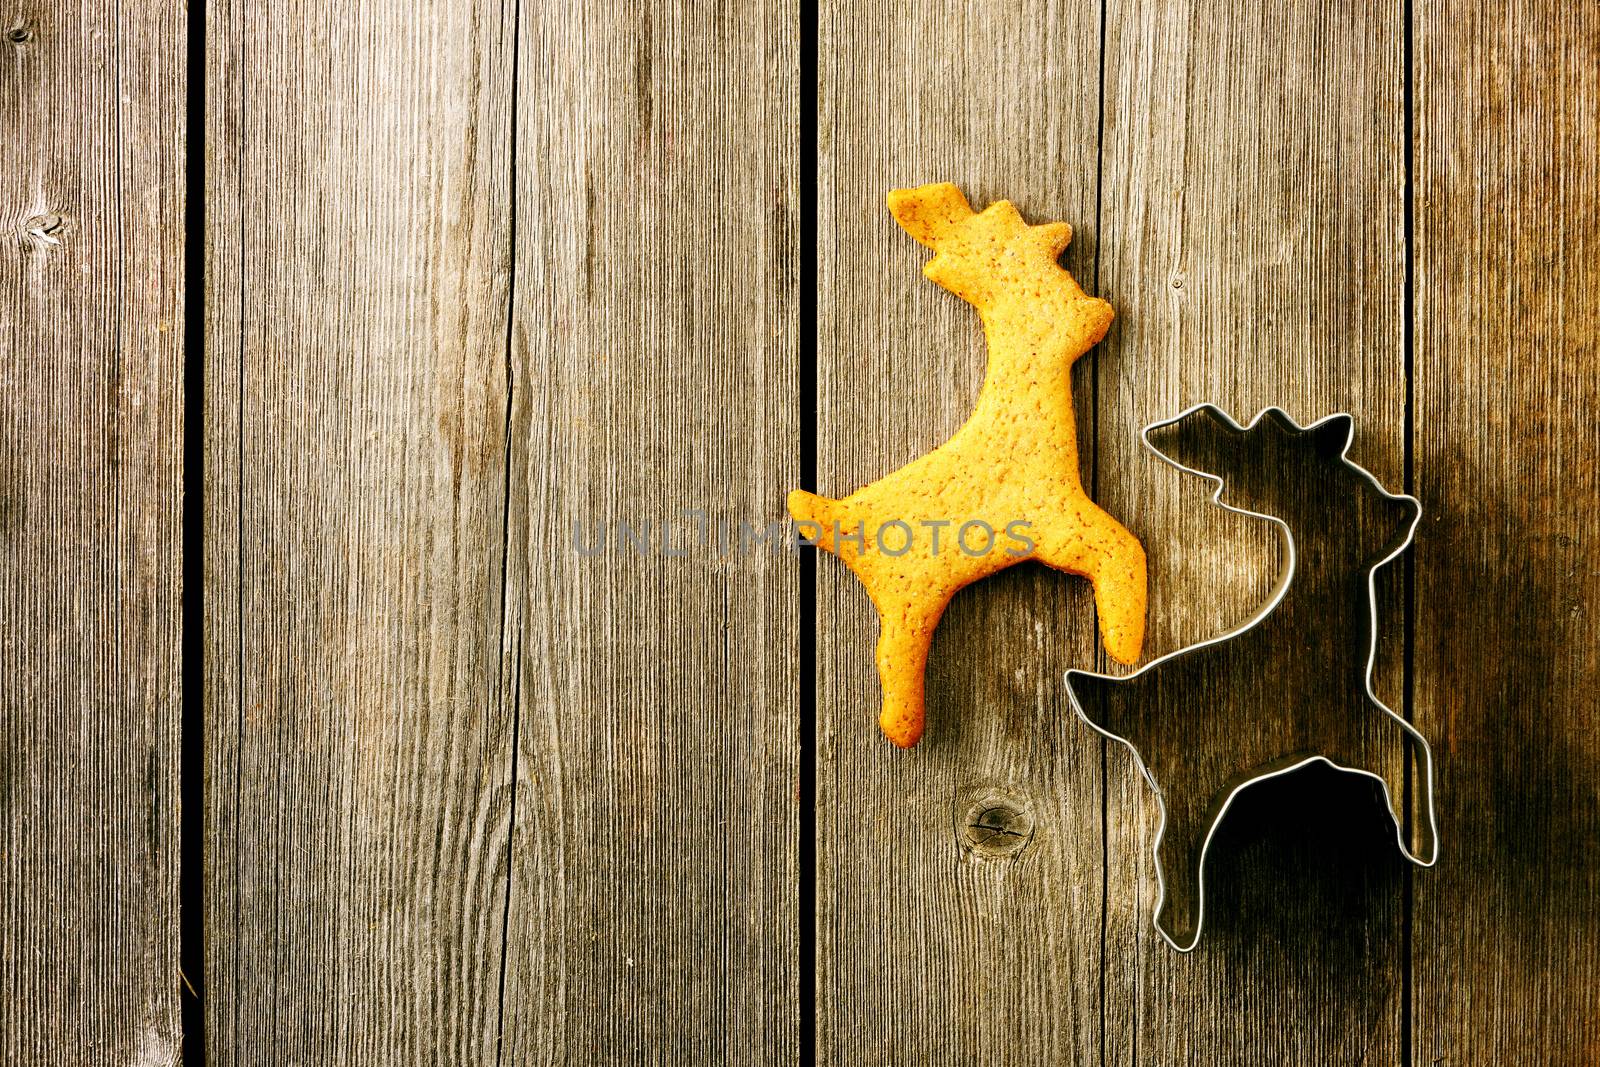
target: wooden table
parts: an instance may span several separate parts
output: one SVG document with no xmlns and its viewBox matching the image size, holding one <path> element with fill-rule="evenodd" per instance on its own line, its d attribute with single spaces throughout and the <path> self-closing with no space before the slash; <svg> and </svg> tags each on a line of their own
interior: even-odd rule
<svg viewBox="0 0 1600 1067">
<path fill-rule="evenodd" d="M 0 1061 L 23 1064 L 166 1064 L 200 1046 L 216 1064 L 668 1063 L 993 1064 L 1582 1064 L 1600 1062 L 1600 565 L 1600 6 L 1551 0 L 1026 3 L 728 4 L 210 0 L 200 66 L 186 62 L 179 4 L 34 1 L 0 17 L 0 932 Z M 1386 574 L 1379 691 L 1433 740 L 1444 856 L 1432 871 L 1402 861 L 1368 781 L 1310 770 L 1245 794 L 1212 850 L 1212 914 L 1197 952 L 1180 957 L 1152 931 L 1154 801 L 1126 754 L 1073 721 L 1059 674 L 1099 663 L 1087 585 L 1032 565 L 960 593 L 934 642 L 927 739 L 899 753 L 876 732 L 875 623 L 863 590 L 833 558 L 706 547 L 695 529 L 763 528 L 802 479 L 837 496 L 943 441 L 973 403 L 984 354 L 971 309 L 919 277 L 924 256 L 882 209 L 887 189 L 939 179 L 1077 230 L 1063 263 L 1118 312 L 1110 336 L 1073 371 L 1086 483 L 1151 553 L 1151 655 L 1221 632 L 1266 595 L 1281 549 L 1265 527 L 1206 506 L 1207 487 L 1141 452 L 1136 429 L 1195 402 L 1357 415 L 1356 459 L 1426 508 L 1413 556 Z M 614 538 L 605 554 L 575 551 L 573 525 Z M 653 539 L 644 551 L 616 541 L 620 522 Z"/>
</svg>

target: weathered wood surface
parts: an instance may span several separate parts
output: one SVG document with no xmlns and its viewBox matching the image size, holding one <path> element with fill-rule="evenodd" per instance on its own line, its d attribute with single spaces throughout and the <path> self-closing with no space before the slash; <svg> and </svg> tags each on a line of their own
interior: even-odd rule
<svg viewBox="0 0 1600 1067">
<path fill-rule="evenodd" d="M 775 1062 L 792 1056 L 796 1035 L 795 565 L 779 553 L 663 555 L 662 522 L 687 539 L 681 508 L 703 508 L 722 523 L 775 517 L 795 476 L 795 12 L 761 5 L 723 15 L 599 5 L 423 4 L 270 4 L 240 0 L 211 5 L 207 385 L 208 1010 L 212 1058 L 253 1063 L 266 1048 L 288 1062 Z M 654 548 L 582 559 L 569 547 L 573 522 L 650 524 Z"/>
<path fill-rule="evenodd" d="M 1305 419 L 1344 409 L 1359 419 L 1354 456 L 1394 489 L 1411 479 L 1427 510 L 1415 566 L 1413 711 L 1439 753 L 1442 866 L 1415 873 L 1402 862 L 1371 783 L 1311 770 L 1245 794 L 1211 850 L 1207 930 L 1196 953 L 1179 957 L 1152 932 L 1154 803 L 1128 757 L 1072 719 L 1058 680 L 1066 667 L 1101 665 L 1086 584 L 1031 566 L 967 589 L 949 608 L 933 650 L 926 739 L 906 754 L 879 738 L 871 606 L 835 560 L 818 560 L 817 945 L 797 943 L 796 567 L 791 556 L 700 545 L 693 508 L 717 531 L 774 520 L 798 474 L 796 171 L 797 12 L 790 6 L 369 5 L 359 9 L 224 0 L 211 6 L 207 384 L 208 1020 L 213 1058 L 381 1062 L 785 1062 L 796 1056 L 798 968 L 816 964 L 819 1060 L 832 1063 L 1586 1063 L 1599 1053 L 1594 696 L 1595 402 L 1599 26 L 1581 9 L 1417 2 L 1409 84 L 1403 11 L 1378 4 L 1032 3 L 1003 15 L 956 5 L 829 6 L 820 13 L 818 489 L 840 495 L 939 444 L 967 415 L 984 363 L 973 310 L 920 277 L 925 255 L 883 210 L 887 188 L 942 179 L 1077 229 L 1065 265 L 1119 312 L 1107 341 L 1073 371 L 1086 483 L 1151 553 L 1151 657 L 1225 629 L 1266 595 L 1281 557 L 1269 531 L 1208 506 L 1209 486 L 1164 468 L 1137 445 L 1138 427 L 1204 399 L 1244 418 L 1273 403 Z M 122 569 L 118 608 L 139 587 L 154 619 L 172 611 L 171 463 L 155 432 L 174 417 L 161 338 L 120 368 L 121 520 L 64 501 L 109 499 L 104 430 L 35 441 L 37 410 L 15 406 L 5 439 L 27 493 L 14 590 L 41 590 L 37 561 L 96 537 Z M 147 765 L 170 784 L 171 679 L 154 668 L 173 636 L 134 613 L 141 688 L 114 745 L 84 745 L 77 719 L 11 714 L 34 759 L 103 759 L 98 784 Z M 75 246 L 21 243 L 6 283 L 81 310 L 81 323 L 11 302 L 0 322 L 81 360 L 119 248 L 141 230 L 106 231 L 80 283 L 57 261 Z M 139 979 L 148 1008 L 106 1016 L 104 1040 L 174 1041 L 169 966 Z M 44 140 L 22 52 L 15 83 L 26 164 L 75 191 L 80 157 Z M 1404 707 L 1405 584 L 1399 567 L 1387 579 L 1379 693 Z M 65 426 L 105 427 L 106 369 L 52 381 Z M 18 700 L 60 700 L 62 662 L 110 670 L 62 625 L 80 658 L 23 660 Z M 7 878 L 75 884 L 13 813 Z M 108 930 L 153 960 L 170 915 L 158 894 Z M 172 293 L 129 286 L 120 344 L 142 336 Z M 7 1026 L 28 1051 L 79 1020 L 63 1011 Z M 171 892 L 170 842 L 124 860 Z M 60 963 L 13 958 L 12 984 L 60 982 Z M 171 162 L 148 144 L 122 161 L 124 183 Z M 576 553 L 572 525 L 611 535 L 605 555 Z M 18 591 L 15 612 L 90 609 Z M 1407 152 L 1415 159 L 1415 241 L 1407 248 Z M 650 531 L 644 552 L 618 542 L 618 523 Z M 84 486 L 74 499 L 38 472 L 63 470 Z M 123 199 L 155 219 L 172 194 Z M 13 925 L 47 914 L 13 895 Z M 8 374 L 36 368 L 12 344 Z M 149 444 L 128 452 L 130 418 Z"/>
<path fill-rule="evenodd" d="M 1357 419 L 1353 456 L 1395 492 L 1402 488 L 1405 442 L 1403 27 L 1386 4 L 1354 2 L 1263 5 L 1132 3 L 1109 5 L 1106 37 L 1101 292 L 1121 314 L 1101 352 L 1099 500 L 1145 538 L 1151 575 L 1150 657 L 1226 632 L 1265 601 L 1284 561 L 1277 533 L 1264 523 L 1227 515 L 1208 503 L 1214 485 L 1164 466 L 1139 443 L 1139 428 L 1201 402 L 1214 402 L 1242 422 L 1274 404 L 1304 422 L 1341 410 Z M 1125 749 L 1115 744 L 1107 755 L 1107 1060 L 1124 1063 L 1383 1063 L 1401 1058 L 1405 864 L 1371 782 L 1316 768 L 1246 789 L 1228 813 L 1208 853 L 1206 925 L 1194 954 L 1180 957 L 1154 933 L 1156 803 Z M 1172 739 L 1201 755 L 1228 751 L 1232 721 L 1209 720 L 1210 707 L 1195 707 L 1190 728 Z M 1390 655 L 1379 679 L 1379 693 L 1398 709 L 1403 697 L 1398 655 Z M 1400 637 L 1405 605 L 1387 584 L 1383 621 Z M 1292 711 L 1264 702 L 1257 729 L 1270 732 Z M 1307 633 L 1305 655 L 1349 664 L 1349 659 L 1312 651 L 1334 635 Z"/>
<path fill-rule="evenodd" d="M 1600 610 L 1600 477 L 1600 369 L 1600 9 L 1592 4 L 1438 2 L 1416 6 L 1416 459 L 1418 491 L 1430 509 L 1419 543 L 1416 604 L 1416 712 L 1438 751 L 1445 852 L 1438 869 L 1416 878 L 1415 1063 L 1530 1063 L 1572 1065 L 1600 1063 L 1600 656 L 1594 621 Z"/>
<path fill-rule="evenodd" d="M 174 1063 L 179 1051 L 178 834 L 179 631 L 182 410 L 183 13 L 180 4 L 148 3 L 120 12 L 111 7 L 45 2 L 0 14 L 0 450 L 0 899 L 0 1061 L 13 1064 Z"/>
<path fill-rule="evenodd" d="M 511 420 L 505 655 L 520 681 L 519 750 L 504 992 L 504 1063 L 783 1063 L 796 1059 L 798 1035 L 797 572 L 795 557 L 778 546 L 741 548 L 740 527 L 775 524 L 798 477 L 797 10 L 789 3 L 643 6 L 614 0 L 586 5 L 523 5 L 518 86 Z M 575 524 L 590 549 L 602 524 L 609 534 L 605 553 L 584 558 L 572 549 Z M 620 524 L 651 538 L 646 554 L 621 543 Z"/>
<path fill-rule="evenodd" d="M 939 627 L 927 675 L 927 733 L 913 751 L 896 751 L 879 734 L 875 615 L 861 585 L 835 558 L 818 563 L 817 978 L 819 1063 L 1044 1063 L 1097 1061 L 1100 1054 L 1103 873 L 1101 743 L 1073 721 L 1058 677 L 1070 665 L 1093 665 L 1097 640 L 1088 584 L 1031 564 L 1002 573 L 957 595 Z M 957 181 L 977 207 L 1008 197 L 1033 221 L 1068 220 L 1077 234 L 1063 262 L 1092 292 L 1095 240 L 1098 12 L 1089 6 L 1040 2 L 1006 15 L 948 4 L 826 5 L 819 42 L 818 283 L 818 490 L 839 497 L 941 444 L 968 415 L 982 377 L 986 349 L 973 307 L 922 278 L 928 252 L 895 225 L 883 204 L 888 189 L 937 181 Z M 1093 460 L 1093 363 L 1085 358 L 1073 373 L 1084 465 Z M 976 828 L 1005 823 L 1008 834 Z"/>
<path fill-rule="evenodd" d="M 481 1062 L 495 1054 L 505 925 L 515 671 L 505 663 L 501 644 L 504 556 L 512 27 L 492 4 L 372 5 L 363 9 L 213 2 L 208 43 L 206 453 L 208 1054 L 217 1063 L 255 1062 L 267 1048 L 287 1062 Z"/>
</svg>

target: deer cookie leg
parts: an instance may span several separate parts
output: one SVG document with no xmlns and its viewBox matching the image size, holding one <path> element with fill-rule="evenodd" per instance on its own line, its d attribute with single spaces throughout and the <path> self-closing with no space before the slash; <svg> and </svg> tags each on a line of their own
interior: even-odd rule
<svg viewBox="0 0 1600 1067">
<path fill-rule="evenodd" d="M 1039 559 L 1051 567 L 1087 577 L 1093 584 L 1102 642 L 1108 654 L 1120 663 L 1131 664 L 1139 659 L 1145 628 L 1147 595 L 1145 554 L 1140 542 L 1109 514 L 1091 504 L 1081 527 L 1056 536 L 1045 536 L 1036 552 Z"/>
<path fill-rule="evenodd" d="M 883 704 L 879 722 L 884 735 L 897 746 L 907 748 L 914 746 L 922 736 L 925 720 L 925 670 L 932 636 L 944 605 L 911 604 L 880 614 L 880 635 L 877 647 L 877 665 L 883 693 Z"/>
<path fill-rule="evenodd" d="M 1104 647 L 1111 657 L 1121 663 L 1130 664 L 1138 660 L 1142 646 L 1146 619 L 1147 578 L 1145 553 L 1140 543 L 1124 528 L 1108 518 L 1109 527 L 1102 528 L 1105 538 L 1089 576 L 1095 591 L 1097 613 Z"/>
</svg>

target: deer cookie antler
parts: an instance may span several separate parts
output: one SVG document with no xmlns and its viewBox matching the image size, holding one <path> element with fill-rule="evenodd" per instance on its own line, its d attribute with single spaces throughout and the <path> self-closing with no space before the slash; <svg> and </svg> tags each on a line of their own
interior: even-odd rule
<svg viewBox="0 0 1600 1067">
<path fill-rule="evenodd" d="M 889 193 L 889 211 L 906 232 L 935 252 L 924 275 L 978 308 L 990 348 L 987 372 L 974 412 L 947 442 L 907 466 L 838 500 L 795 490 L 787 502 L 808 541 L 838 555 L 864 583 L 880 617 L 877 665 L 884 696 L 880 725 L 892 743 L 910 748 L 924 733 L 924 671 L 932 635 L 949 601 L 961 587 L 1030 558 L 1092 580 L 1104 647 L 1120 663 L 1136 661 L 1142 644 L 1146 603 L 1145 555 L 1135 537 L 1088 499 L 1080 483 L 1069 372 L 1072 363 L 1105 335 L 1113 316 L 1109 303 L 1087 296 L 1056 260 L 1072 237 L 1065 222 L 1030 227 L 1006 200 L 975 213 L 956 185 L 943 183 Z"/>
</svg>

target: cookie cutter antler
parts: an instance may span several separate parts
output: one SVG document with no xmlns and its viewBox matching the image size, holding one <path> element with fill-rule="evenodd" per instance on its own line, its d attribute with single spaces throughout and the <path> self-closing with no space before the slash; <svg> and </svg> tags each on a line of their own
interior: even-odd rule
<svg viewBox="0 0 1600 1067">
<path fill-rule="evenodd" d="M 1410 546 L 1422 510 L 1415 497 L 1388 493 L 1373 475 L 1348 458 L 1354 420 L 1342 412 L 1301 427 L 1280 408 L 1266 408 L 1243 427 L 1214 405 L 1202 404 L 1144 428 L 1141 439 L 1165 463 L 1217 483 L 1210 500 L 1227 511 L 1268 520 L 1282 530 L 1288 562 L 1268 602 L 1247 622 L 1215 638 L 1173 652 L 1124 677 L 1070 670 L 1064 678 L 1075 712 L 1096 731 L 1127 746 L 1157 798 L 1161 821 L 1153 851 L 1160 892 L 1154 926 L 1181 953 L 1196 947 L 1204 920 L 1204 864 L 1213 834 L 1237 795 L 1250 786 L 1318 761 L 1379 781 L 1402 854 L 1424 868 L 1437 862 L 1432 751 L 1420 733 L 1379 699 L 1371 684 L 1377 646 L 1376 572 Z M 1289 486 L 1295 490 L 1268 511 L 1223 501 L 1224 491 L 1251 489 L 1249 476 L 1208 473 L 1241 456 L 1254 460 L 1267 479 L 1256 486 L 1269 497 Z M 1415 852 L 1407 842 L 1400 784 L 1413 753 L 1422 767 L 1418 797 L 1426 816 L 1418 821 L 1419 844 Z M 1194 727 L 1221 727 L 1232 748 L 1221 757 L 1192 750 Z M 1365 655 L 1358 668 L 1337 658 L 1357 646 L 1339 627 L 1365 628 Z M 1189 436 L 1168 447 L 1176 456 L 1151 441 L 1152 433 L 1170 428 Z M 1177 683 L 1192 669 L 1205 687 L 1197 694 Z M 1324 642 L 1283 640 L 1283 633 L 1328 634 Z M 1323 536 L 1300 553 L 1297 535 Z M 1373 533 L 1388 535 L 1374 547 Z"/>
</svg>

